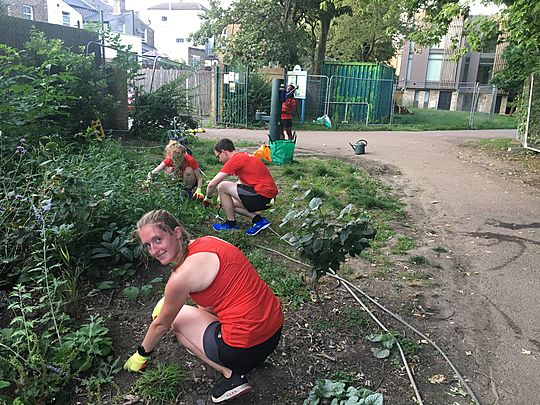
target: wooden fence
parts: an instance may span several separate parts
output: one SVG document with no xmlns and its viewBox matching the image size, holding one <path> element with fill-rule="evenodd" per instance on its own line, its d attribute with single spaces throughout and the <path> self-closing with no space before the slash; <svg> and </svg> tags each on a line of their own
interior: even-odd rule
<svg viewBox="0 0 540 405">
<path fill-rule="evenodd" d="M 137 84 L 146 92 L 155 91 L 164 85 L 179 78 L 185 78 L 185 85 L 189 92 L 191 106 L 195 115 L 201 119 L 210 116 L 212 107 L 212 101 L 211 97 L 212 87 L 212 72 L 208 70 L 176 69 L 154 69 L 147 68 L 138 70 L 140 78 Z"/>
</svg>

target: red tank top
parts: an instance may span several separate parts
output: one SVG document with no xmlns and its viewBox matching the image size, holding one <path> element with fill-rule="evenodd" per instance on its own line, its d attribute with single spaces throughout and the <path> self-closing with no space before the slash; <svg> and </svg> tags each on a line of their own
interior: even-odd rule
<svg viewBox="0 0 540 405">
<path fill-rule="evenodd" d="M 204 252 L 216 253 L 219 257 L 220 265 L 216 277 L 209 287 L 199 292 L 193 292 L 189 295 L 200 306 L 212 308 L 222 325 L 222 335 L 224 342 L 233 347 L 248 348 L 264 342 L 276 333 L 283 324 L 284 319 L 279 301 L 245 256 L 237 247 L 223 240 L 210 236 L 195 239 L 188 247 L 187 257 L 195 253 Z"/>
</svg>

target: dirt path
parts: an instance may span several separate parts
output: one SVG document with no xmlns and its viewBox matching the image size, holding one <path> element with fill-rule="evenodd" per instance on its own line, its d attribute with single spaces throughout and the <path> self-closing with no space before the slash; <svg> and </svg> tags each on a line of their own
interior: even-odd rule
<svg viewBox="0 0 540 405">
<path fill-rule="evenodd" d="M 485 131 L 403 132 L 300 132 L 297 143 L 297 152 L 309 151 L 356 160 L 366 160 L 394 166 L 402 174 L 388 178 L 404 191 L 409 212 L 417 229 L 424 230 L 424 242 L 433 246 L 451 247 L 447 259 L 452 262 L 451 271 L 440 275 L 442 286 L 429 300 L 439 313 L 451 316 L 428 325 L 439 336 L 445 336 L 443 344 L 451 358 L 456 359 L 458 368 L 470 380 L 474 391 L 483 404 L 540 404 L 540 190 L 527 185 L 511 174 L 513 167 L 483 157 L 460 146 L 466 140 L 478 138 L 513 137 L 516 132 L 509 130 Z M 207 131 L 205 138 L 251 139 L 262 142 L 267 140 L 265 131 L 221 129 Z M 359 139 L 367 140 L 367 155 L 355 156 L 348 142 L 355 143 Z"/>
</svg>

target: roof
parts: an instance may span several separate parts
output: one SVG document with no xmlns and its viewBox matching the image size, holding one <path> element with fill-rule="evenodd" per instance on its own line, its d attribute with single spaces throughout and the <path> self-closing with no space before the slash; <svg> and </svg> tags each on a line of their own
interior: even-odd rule
<svg viewBox="0 0 540 405">
<path fill-rule="evenodd" d="M 95 11 L 102 10 L 107 11 L 111 11 L 112 7 L 100 0 L 64 0 L 64 2 L 71 6 L 75 8 L 90 10 Z"/>
<path fill-rule="evenodd" d="M 172 2 L 165 3 L 161 3 L 147 9 L 150 10 L 164 10 L 181 11 L 185 11 L 198 10 L 207 11 L 207 8 L 202 5 L 202 4 L 194 2 L 180 2 L 176 3 Z"/>
</svg>

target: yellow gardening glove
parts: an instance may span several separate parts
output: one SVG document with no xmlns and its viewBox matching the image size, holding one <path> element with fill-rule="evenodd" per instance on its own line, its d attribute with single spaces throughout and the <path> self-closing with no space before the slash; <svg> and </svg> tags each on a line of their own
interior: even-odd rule
<svg viewBox="0 0 540 405">
<path fill-rule="evenodd" d="M 162 297 L 155 306 L 152 313 L 152 319 L 153 321 L 156 317 L 157 318 L 161 311 L 164 303 L 164 297 Z"/>
<path fill-rule="evenodd" d="M 143 371 L 147 364 L 150 358 L 149 356 L 143 356 L 141 355 L 137 352 L 135 352 L 125 363 L 123 367 L 126 370 L 132 372 L 139 372 Z"/>
<path fill-rule="evenodd" d="M 197 187 L 194 193 L 193 194 L 192 198 L 196 200 L 204 200 L 204 194 L 202 192 L 201 187 Z"/>
</svg>

